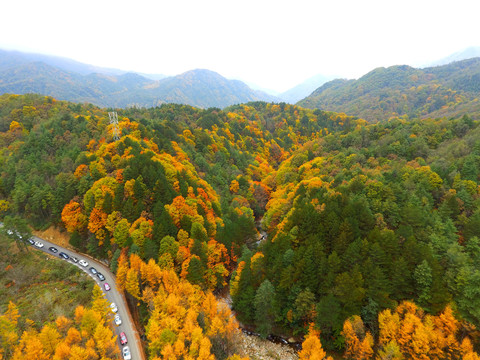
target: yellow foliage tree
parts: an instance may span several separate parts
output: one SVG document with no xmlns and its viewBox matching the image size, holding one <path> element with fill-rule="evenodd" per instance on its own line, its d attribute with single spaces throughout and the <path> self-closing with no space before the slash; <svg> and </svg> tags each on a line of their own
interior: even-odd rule
<svg viewBox="0 0 480 360">
<path fill-rule="evenodd" d="M 239 189 L 239 182 L 236 180 L 232 180 L 232 181 L 229 188 L 231 193 L 235 193 L 234 194 L 238 193 Z"/>
<path fill-rule="evenodd" d="M 320 339 L 320 332 L 314 328 L 314 324 L 311 324 L 307 335 L 302 345 L 302 349 L 299 353 L 299 360 L 334 360 L 330 356 L 326 357 L 326 353 L 323 349 Z"/>
<path fill-rule="evenodd" d="M 357 359 L 364 360 L 371 359 L 373 355 L 373 349 L 374 341 L 372 335 L 368 332 L 365 331 L 363 322 L 359 316 L 356 315 L 346 320 L 344 324 L 342 334 L 345 339 L 345 352 L 344 356 L 349 359 Z"/>
<path fill-rule="evenodd" d="M 60 335 L 56 329 L 52 326 L 51 325 L 48 325 L 44 326 L 39 334 L 39 338 L 44 347 L 44 351 L 47 356 L 52 356 L 54 353 L 56 348 L 59 343 L 60 339 Z"/>
<path fill-rule="evenodd" d="M 95 341 L 97 351 L 98 349 L 98 354 L 103 358 L 111 358 L 119 354 L 119 350 L 116 343 L 117 337 L 113 335 L 112 330 L 100 323 L 96 327 L 93 337 Z"/>
<path fill-rule="evenodd" d="M 9 302 L 6 313 L 2 315 L 0 313 L 0 349 L 2 349 L 5 356 L 10 356 L 13 346 L 17 344 L 19 336 L 17 327 L 19 315 L 17 306 L 13 302 Z M 2 354 L 1 350 L 0 354 Z"/>
<path fill-rule="evenodd" d="M 463 359 L 469 358 L 474 359 L 479 356 L 473 350 L 469 338 L 463 336 L 462 342 L 458 342 L 460 325 L 454 316 L 452 309 L 448 305 L 443 312 L 436 316 L 426 314 L 412 302 L 404 301 L 393 312 L 389 309 L 382 311 L 379 315 L 379 334 L 378 355 L 379 359 L 432 359 L 436 360 L 445 359 L 459 359 L 459 354 L 463 354 Z"/>
<path fill-rule="evenodd" d="M 67 343 L 63 342 L 56 347 L 55 353 L 53 357 L 53 360 L 65 360 L 69 359 L 71 351 L 71 349 L 69 345 Z"/>
<path fill-rule="evenodd" d="M 126 281 L 125 286 L 125 290 L 133 296 L 138 299 L 140 298 L 140 291 L 138 273 L 135 269 L 129 269 L 127 273 Z"/>
</svg>

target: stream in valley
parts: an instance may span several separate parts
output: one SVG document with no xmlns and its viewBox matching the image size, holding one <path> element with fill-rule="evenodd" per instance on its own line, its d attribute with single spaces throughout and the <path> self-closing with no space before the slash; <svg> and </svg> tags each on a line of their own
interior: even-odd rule
<svg viewBox="0 0 480 360">
<path fill-rule="evenodd" d="M 292 338 L 288 339 L 277 335 L 272 334 L 268 335 L 266 339 L 262 338 L 260 334 L 256 333 L 254 328 L 243 324 L 239 323 L 239 327 L 242 333 L 241 346 L 246 355 L 253 359 L 273 360 L 275 359 L 294 360 L 298 359 L 297 351 L 301 350 L 301 343 Z M 236 314 L 232 307 L 232 300 L 229 291 L 230 289 L 228 284 L 223 290 L 216 295 L 217 301 L 221 304 L 225 304 L 232 312 L 236 317 Z M 259 228 L 259 238 L 255 243 L 257 246 L 267 239 L 267 233 L 261 229 L 261 222 L 257 225 Z"/>
</svg>

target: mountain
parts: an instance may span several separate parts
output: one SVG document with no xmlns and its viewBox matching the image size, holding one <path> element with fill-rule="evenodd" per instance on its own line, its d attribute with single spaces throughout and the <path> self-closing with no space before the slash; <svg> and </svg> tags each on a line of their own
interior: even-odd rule
<svg viewBox="0 0 480 360">
<path fill-rule="evenodd" d="M 347 113 L 349 115 L 357 116 L 369 121 L 378 121 L 400 116 L 419 117 L 451 117 L 460 114 L 468 113 L 474 118 L 480 117 L 480 104 L 477 98 L 480 90 L 480 57 L 460 61 L 441 66 L 418 69 L 405 65 L 375 69 L 357 80 L 334 80 L 323 85 L 306 98 L 300 101 L 298 105 L 308 108 L 318 108 L 324 110 Z"/>
<path fill-rule="evenodd" d="M 99 106 L 110 107 L 123 107 L 134 106 L 143 107 L 156 106 L 163 103 L 181 103 L 203 108 L 210 107 L 217 107 L 222 108 L 230 105 L 252 101 L 278 101 L 278 98 L 259 91 L 252 90 L 243 82 L 236 80 L 229 80 L 212 71 L 199 69 L 186 72 L 177 76 L 167 77 L 161 75 L 128 73 L 120 70 L 101 68 L 84 64 L 68 59 L 37 54 L 27 54 L 15 51 L 8 51 L 0 50 L 0 93 L 13 93 L 17 94 L 38 93 L 55 97 L 59 99 L 77 102 L 88 102 Z"/>
<path fill-rule="evenodd" d="M 163 79 L 157 83 L 155 88 L 143 92 L 146 96 L 151 95 L 153 101 L 159 99 L 155 105 L 162 103 L 183 103 L 202 108 L 215 107 L 223 108 L 230 105 L 259 100 L 270 101 L 278 100 L 275 97 L 259 91 L 255 91 L 250 88 L 244 83 L 238 80 L 229 80 L 215 72 L 204 69 L 195 69 L 176 76 Z"/>
<path fill-rule="evenodd" d="M 53 67 L 42 62 L 29 62 L 25 63 L 20 63 L 18 66 L 0 71 L 0 93 L 4 93 L 8 92 L 20 94 L 29 93 L 54 94 L 62 99 L 71 99 L 76 96 L 81 102 L 83 98 L 88 98 L 95 95 L 94 91 L 81 84 L 82 79 L 82 75 L 69 72 Z"/>
<path fill-rule="evenodd" d="M 68 72 L 74 72 L 83 75 L 87 75 L 93 73 L 99 73 L 111 75 L 120 75 L 126 73 L 127 71 L 116 69 L 100 67 L 83 63 L 70 59 L 62 57 L 40 54 L 30 53 L 26 53 L 18 51 L 9 51 L 0 49 L 0 70 L 4 70 L 22 64 L 36 62 L 41 62 Z"/>
<path fill-rule="evenodd" d="M 48 65 L 43 62 L 31 62 L 21 64 L 13 68 L 6 69 L 0 72 L 0 93 L 13 93 L 17 94 L 34 93 L 49 95 L 62 99 L 78 102 L 90 102 L 102 106 L 111 106 L 112 100 L 117 96 L 122 96 L 127 92 L 132 92 L 154 82 L 135 74 L 124 74 L 119 76 L 102 74 L 97 74 L 81 75 L 77 73 L 65 71 L 59 68 Z"/>
<path fill-rule="evenodd" d="M 278 95 L 281 99 L 289 103 L 293 104 L 308 96 L 316 89 L 328 81 L 332 80 L 335 77 L 327 76 L 320 74 L 312 77 L 306 80 L 302 83 Z"/>
<path fill-rule="evenodd" d="M 468 59 L 476 57 L 480 57 L 480 47 L 470 47 L 454 53 L 442 59 L 433 62 L 429 64 L 429 67 L 445 65 L 455 61 L 459 61 Z"/>
</svg>

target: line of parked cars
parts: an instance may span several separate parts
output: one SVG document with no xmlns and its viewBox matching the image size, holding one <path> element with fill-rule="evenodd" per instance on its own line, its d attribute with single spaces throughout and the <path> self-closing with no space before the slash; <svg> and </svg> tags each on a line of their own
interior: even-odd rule
<svg viewBox="0 0 480 360">
<path fill-rule="evenodd" d="M 73 263 L 77 263 L 84 267 L 88 267 L 89 263 L 82 259 L 78 259 L 77 257 L 70 255 L 69 255 L 64 252 L 60 252 L 58 255 L 64 259 L 66 260 L 70 259 Z M 49 251 L 55 254 L 58 253 L 58 249 L 52 246 L 50 248 L 49 246 Z M 42 243 L 38 241 L 34 242 L 35 247 L 43 248 L 43 243 Z M 104 279 L 103 275 L 100 274 L 99 278 L 103 281 L 102 278 Z"/>
<path fill-rule="evenodd" d="M 79 259 L 73 256 L 69 255 L 64 252 L 58 252 L 58 249 L 52 246 L 48 250 L 53 253 L 66 260 L 70 259 L 72 262 L 77 263 L 85 268 L 88 267 L 89 263 L 83 259 Z M 126 334 L 123 332 L 121 332 L 119 337 L 121 346 L 123 346 L 122 351 L 122 355 L 125 360 L 130 360 L 132 359 L 130 351 L 129 346 L 125 346 L 128 342 Z M 111 302 L 110 307 L 111 311 L 115 314 L 114 318 L 114 322 L 116 326 L 120 326 L 122 322 L 120 315 L 115 313 L 118 313 L 118 308 L 115 303 Z M 100 281 L 104 281 L 105 277 L 102 273 L 98 272 L 96 268 L 90 266 L 89 270 L 92 274 L 98 277 Z M 39 241 L 35 241 L 31 238 L 26 240 L 32 245 L 38 248 L 43 248 L 44 244 Z M 111 290 L 111 286 L 107 283 L 104 283 L 104 287 L 105 291 Z"/>
<path fill-rule="evenodd" d="M 124 360 L 131 360 L 131 355 L 130 350 L 128 346 L 125 346 L 128 342 L 126 334 L 122 331 L 120 334 L 119 340 L 120 338 L 120 344 L 123 346 L 122 353 Z M 110 308 L 113 313 L 115 313 L 114 320 L 115 324 L 119 327 L 122 323 L 121 317 L 117 314 L 118 310 L 118 309 L 117 305 L 113 302 L 110 304 Z M 106 282 L 105 285 L 109 285 Z"/>
</svg>

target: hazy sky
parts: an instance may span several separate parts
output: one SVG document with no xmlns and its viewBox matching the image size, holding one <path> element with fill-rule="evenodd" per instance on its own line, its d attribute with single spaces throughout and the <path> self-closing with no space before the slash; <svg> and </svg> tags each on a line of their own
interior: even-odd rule
<svg viewBox="0 0 480 360">
<path fill-rule="evenodd" d="M 441 58 L 470 46 L 480 46 L 480 28 L 478 20 L 480 12 L 480 1 L 476 0 L 371 0 L 286 1 L 254 0 L 233 1 L 229 0 L 127 0 L 83 0 L 79 1 L 59 0 L 12 0 L 1 3 L 2 18 L 0 22 L 0 47 L 62 56 L 95 65 L 149 73 L 172 75 L 196 68 L 206 68 L 217 72 L 226 77 L 252 82 L 267 88 L 283 91 L 316 74 L 330 74 L 355 79 L 376 67 L 403 64 L 417 65 Z"/>
</svg>

